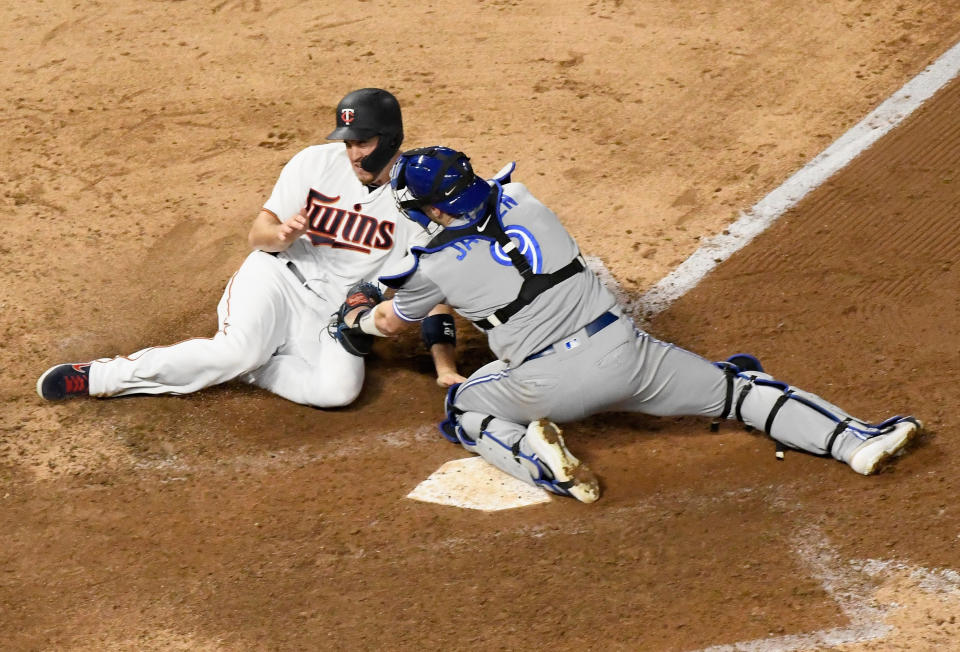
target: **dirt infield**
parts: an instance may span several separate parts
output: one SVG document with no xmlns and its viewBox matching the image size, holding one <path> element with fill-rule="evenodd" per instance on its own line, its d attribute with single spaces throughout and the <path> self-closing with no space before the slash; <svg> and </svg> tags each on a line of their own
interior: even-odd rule
<svg viewBox="0 0 960 652">
<path fill-rule="evenodd" d="M 605 496 L 591 507 L 566 500 L 492 514 L 405 500 L 406 493 L 446 461 L 466 454 L 437 437 L 443 397 L 415 335 L 378 344 L 361 398 L 350 408 L 320 412 L 232 382 L 191 396 L 43 403 L 33 391 L 37 376 L 51 364 L 117 354 L 214 332 L 219 293 L 246 253 L 245 233 L 286 159 L 329 132 L 336 100 L 357 86 L 390 87 L 404 106 L 408 146 L 440 143 L 467 150 L 482 175 L 516 159 L 517 177 L 562 215 L 587 255 L 599 257 L 628 294 L 638 296 L 960 39 L 960 13 L 950 1 L 831 0 L 718 3 L 543 0 L 480 0 L 450 5 L 366 0 L 325 3 L 243 0 L 76 3 L 49 0 L 0 6 L 7 37 L 1 51 L 4 222 L 0 247 L 0 372 L 0 648 L 15 650 L 306 650 L 545 649 L 556 650 L 843 649 L 960 649 L 960 514 L 956 502 L 960 305 L 960 82 L 954 82 L 648 325 L 651 333 L 716 359 L 745 349 L 761 357 L 769 371 L 869 419 L 913 412 L 931 429 L 915 450 L 879 477 L 860 478 L 838 463 L 793 453 L 777 463 L 770 441 L 730 425 L 711 435 L 704 421 L 612 414 L 568 427 L 568 443 L 601 475 Z M 477 336 L 462 328 L 461 364 L 468 373 L 489 358 Z"/>
</svg>

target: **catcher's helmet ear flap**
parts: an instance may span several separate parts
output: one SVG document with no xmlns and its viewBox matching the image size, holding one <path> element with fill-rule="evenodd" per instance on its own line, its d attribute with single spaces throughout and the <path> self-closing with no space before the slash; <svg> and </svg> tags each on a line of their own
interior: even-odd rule
<svg viewBox="0 0 960 652">
<path fill-rule="evenodd" d="M 398 210 L 405 216 L 425 229 L 430 229 L 433 223 L 430 219 L 422 210 L 422 205 L 413 196 L 406 184 L 405 169 L 409 160 L 405 155 L 401 155 L 397 160 L 391 170 L 391 188 Z"/>
<path fill-rule="evenodd" d="M 468 157 L 461 152 L 440 146 L 405 151 L 391 170 L 391 182 L 400 210 L 415 222 L 428 227 L 430 221 L 423 212 L 424 206 L 433 206 L 450 215 L 461 216 L 474 213 L 484 204 L 491 191 L 490 185 L 474 173 Z"/>
<path fill-rule="evenodd" d="M 326 138 L 330 140 L 365 140 L 379 135 L 379 141 L 375 149 L 361 161 L 361 168 L 375 174 L 381 171 L 399 149 L 403 139 L 402 115 L 397 99 L 386 90 L 374 88 L 364 88 L 353 91 L 345 96 L 339 103 L 336 110 L 336 127 Z"/>
</svg>

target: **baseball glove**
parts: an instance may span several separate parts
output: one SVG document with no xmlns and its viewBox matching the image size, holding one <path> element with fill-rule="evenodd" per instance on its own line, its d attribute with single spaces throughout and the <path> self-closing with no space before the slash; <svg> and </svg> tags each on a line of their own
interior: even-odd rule
<svg viewBox="0 0 960 652">
<path fill-rule="evenodd" d="M 365 356 L 371 352 L 374 336 L 362 331 L 358 325 L 359 316 L 372 309 L 382 301 L 382 294 L 376 285 L 365 281 L 361 281 L 349 288 L 345 300 L 333 317 L 327 331 L 350 353 L 359 356 Z M 346 315 L 357 308 L 364 308 L 354 321 L 354 325 L 350 326 L 346 324 Z"/>
</svg>

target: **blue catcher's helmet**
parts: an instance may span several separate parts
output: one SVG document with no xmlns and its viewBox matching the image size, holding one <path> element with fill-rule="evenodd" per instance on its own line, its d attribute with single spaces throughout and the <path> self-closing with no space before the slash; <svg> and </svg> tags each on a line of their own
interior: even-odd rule
<svg viewBox="0 0 960 652">
<path fill-rule="evenodd" d="M 431 205 L 450 215 L 463 216 L 476 212 L 485 202 L 491 191 L 491 186 L 475 174 L 467 156 L 461 152 L 440 146 L 405 151 L 398 159 L 391 171 L 391 185 L 399 209 L 407 217 L 425 228 L 433 224 L 423 211 L 424 206 Z"/>
</svg>

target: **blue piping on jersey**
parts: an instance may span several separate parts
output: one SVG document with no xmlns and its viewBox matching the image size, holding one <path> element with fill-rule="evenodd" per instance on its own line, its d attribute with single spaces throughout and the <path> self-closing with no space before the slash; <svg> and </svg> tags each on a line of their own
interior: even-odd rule
<svg viewBox="0 0 960 652">
<path fill-rule="evenodd" d="M 407 316 L 402 313 L 397 306 L 395 302 L 391 302 L 393 309 L 395 315 L 402 320 L 408 322 L 412 323 L 422 321 L 422 319 L 415 319 Z"/>
</svg>

